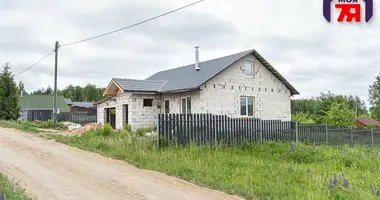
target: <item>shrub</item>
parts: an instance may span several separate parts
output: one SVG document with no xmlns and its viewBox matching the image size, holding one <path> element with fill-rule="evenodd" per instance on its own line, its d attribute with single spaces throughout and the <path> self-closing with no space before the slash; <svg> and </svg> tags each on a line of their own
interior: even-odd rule
<svg viewBox="0 0 380 200">
<path fill-rule="evenodd" d="M 154 131 L 154 127 L 149 127 L 147 128 L 138 128 L 136 131 L 136 135 L 141 136 L 143 136 L 147 133 Z"/>
<path fill-rule="evenodd" d="M 106 124 L 105 123 L 101 132 L 102 136 L 109 136 L 113 133 L 113 129 L 111 125 L 107 123 Z"/>
<path fill-rule="evenodd" d="M 126 124 L 125 129 L 126 131 L 130 133 L 131 132 L 132 132 L 131 126 L 128 124 Z"/>
</svg>

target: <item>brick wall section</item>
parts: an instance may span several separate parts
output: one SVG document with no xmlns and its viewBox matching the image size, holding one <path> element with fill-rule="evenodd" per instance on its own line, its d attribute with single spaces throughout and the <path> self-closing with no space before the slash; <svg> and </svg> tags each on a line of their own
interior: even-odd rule
<svg viewBox="0 0 380 200">
<path fill-rule="evenodd" d="M 202 89 L 199 97 L 202 99 L 200 112 L 227 115 L 231 117 L 240 117 L 240 96 L 251 96 L 255 97 L 255 103 L 254 107 L 255 113 L 255 117 L 263 119 L 272 119 L 289 120 L 291 119 L 290 96 L 290 92 L 283 83 L 279 80 L 259 61 L 252 55 L 248 55 L 209 81 L 201 87 Z M 246 78 L 242 69 L 244 60 L 254 61 L 255 78 Z"/>
</svg>

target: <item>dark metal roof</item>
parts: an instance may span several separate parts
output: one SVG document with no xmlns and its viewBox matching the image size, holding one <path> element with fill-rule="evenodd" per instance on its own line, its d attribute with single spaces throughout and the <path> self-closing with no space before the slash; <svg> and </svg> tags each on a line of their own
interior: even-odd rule
<svg viewBox="0 0 380 200">
<path fill-rule="evenodd" d="M 94 107 L 93 102 L 72 102 L 72 105 L 76 107 L 88 108 L 92 108 Z"/>
<path fill-rule="evenodd" d="M 198 71 L 195 70 L 195 65 L 193 64 L 177 68 L 171 69 L 165 71 L 161 71 L 147 78 L 145 81 L 152 81 L 163 80 L 167 81 L 166 84 L 161 81 L 158 82 L 162 84 L 162 88 L 156 91 L 161 93 L 170 92 L 192 90 L 197 89 L 203 84 L 223 71 L 240 59 L 247 55 L 252 54 L 272 73 L 289 89 L 292 95 L 298 95 L 299 93 L 275 68 L 271 65 L 255 50 L 250 50 L 208 61 L 200 62 L 200 70 Z"/>
<path fill-rule="evenodd" d="M 115 78 L 113 79 L 123 90 L 127 91 L 146 92 L 157 92 L 161 91 L 161 90 L 167 82 L 168 81 L 152 80 L 145 80 L 127 79 Z"/>
</svg>

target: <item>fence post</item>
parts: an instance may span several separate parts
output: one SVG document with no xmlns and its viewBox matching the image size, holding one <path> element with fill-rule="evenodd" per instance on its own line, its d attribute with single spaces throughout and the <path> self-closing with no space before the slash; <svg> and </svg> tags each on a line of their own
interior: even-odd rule
<svg viewBox="0 0 380 200">
<path fill-rule="evenodd" d="M 353 133 L 352 126 L 350 129 L 351 143 L 351 145 L 354 146 L 354 142 Z"/>
<path fill-rule="evenodd" d="M 260 138 L 262 144 L 263 142 L 263 129 L 262 131 L 263 123 L 262 125 L 263 122 L 260 118 L 259 120 L 259 124 Z"/>
<path fill-rule="evenodd" d="M 327 124 L 325 125 L 326 129 L 325 132 L 326 130 L 326 145 L 328 145 L 328 125 Z"/>
<path fill-rule="evenodd" d="M 374 142 L 374 131 L 372 127 L 371 129 L 371 133 L 372 143 L 372 147 L 375 147 Z"/>
<path fill-rule="evenodd" d="M 298 134 L 298 123 L 296 120 L 295 124 L 295 128 L 296 140 L 296 147 L 298 147 L 298 139 L 299 141 Z"/>
<path fill-rule="evenodd" d="M 159 135 L 160 128 L 161 114 L 158 114 L 157 123 L 157 146 L 159 149 L 160 145 L 160 133 Z"/>
</svg>

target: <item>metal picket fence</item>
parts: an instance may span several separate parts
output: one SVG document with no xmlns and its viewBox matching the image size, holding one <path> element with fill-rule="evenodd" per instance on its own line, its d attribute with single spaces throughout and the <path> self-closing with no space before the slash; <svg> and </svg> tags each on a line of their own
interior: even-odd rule
<svg viewBox="0 0 380 200">
<path fill-rule="evenodd" d="M 84 124 L 93 122 L 97 122 L 97 116 L 95 115 L 88 115 L 87 113 L 75 112 L 62 112 L 57 115 L 57 121 L 61 122 L 66 121 L 67 121 L 80 124 Z"/>
<path fill-rule="evenodd" d="M 324 124 L 320 125 L 310 124 L 298 124 L 298 122 L 274 120 L 263 120 L 255 118 L 231 118 L 224 115 L 200 114 L 159 114 L 157 123 L 158 141 L 158 146 L 167 145 L 186 145 L 190 144 L 203 145 L 227 145 L 231 146 L 249 143 L 268 142 L 272 141 L 283 142 L 300 142 L 314 144 L 339 145 L 345 144 L 352 145 L 362 145 L 371 147 L 380 146 L 380 132 L 372 129 L 332 128 Z"/>
</svg>

